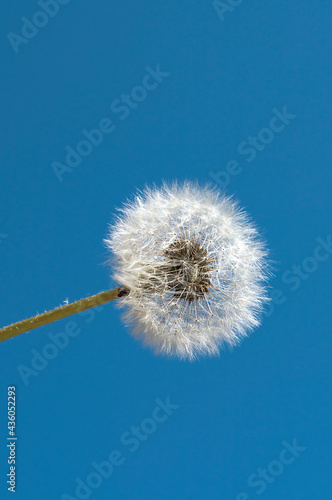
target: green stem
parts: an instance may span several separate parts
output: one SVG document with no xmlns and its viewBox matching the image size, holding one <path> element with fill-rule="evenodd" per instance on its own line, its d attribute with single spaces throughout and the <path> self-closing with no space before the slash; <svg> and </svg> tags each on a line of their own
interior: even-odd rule
<svg viewBox="0 0 332 500">
<path fill-rule="evenodd" d="M 129 292 L 125 287 L 121 286 L 121 287 L 99 293 L 90 297 L 85 298 L 75 302 L 68 304 L 62 306 L 46 312 L 5 327 L 0 330 L 0 342 L 36 328 L 59 320 L 80 312 L 109 302 L 128 294 Z"/>
</svg>

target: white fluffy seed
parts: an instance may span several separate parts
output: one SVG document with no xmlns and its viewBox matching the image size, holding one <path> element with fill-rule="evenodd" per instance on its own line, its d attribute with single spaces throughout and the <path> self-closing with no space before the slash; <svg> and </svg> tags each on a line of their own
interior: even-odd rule
<svg viewBox="0 0 332 500">
<path fill-rule="evenodd" d="M 192 359 L 204 354 L 217 355 L 221 346 L 226 343 L 234 345 L 258 324 L 263 305 L 268 300 L 265 285 L 268 275 L 267 250 L 257 231 L 247 216 L 232 199 L 223 196 L 217 191 L 209 187 L 200 187 L 196 184 L 187 182 L 182 185 L 175 184 L 146 190 L 124 206 L 118 219 L 110 228 L 106 243 L 113 254 L 113 278 L 131 292 L 118 303 L 125 308 L 125 321 L 134 325 L 133 332 L 134 336 L 141 339 L 158 353 Z"/>
</svg>

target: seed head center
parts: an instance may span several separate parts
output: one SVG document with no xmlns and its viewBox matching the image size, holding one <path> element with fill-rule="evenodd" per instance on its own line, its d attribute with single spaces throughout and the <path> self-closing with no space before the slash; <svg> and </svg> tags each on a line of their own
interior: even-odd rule
<svg viewBox="0 0 332 500">
<path fill-rule="evenodd" d="M 164 251 L 166 279 L 166 289 L 173 292 L 174 298 L 181 299 L 190 303 L 203 297 L 208 293 L 211 286 L 211 267 L 212 261 L 208 257 L 207 251 L 198 240 L 183 237 L 176 240 Z"/>
</svg>

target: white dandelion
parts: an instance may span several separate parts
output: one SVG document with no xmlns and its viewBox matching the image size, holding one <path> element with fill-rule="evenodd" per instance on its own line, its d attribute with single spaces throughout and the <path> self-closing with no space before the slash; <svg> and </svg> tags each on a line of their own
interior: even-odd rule
<svg viewBox="0 0 332 500">
<path fill-rule="evenodd" d="M 231 198 L 223 196 L 213 189 L 188 182 L 182 184 L 165 185 L 160 189 L 147 189 L 121 210 L 121 215 L 110 229 L 106 242 L 107 246 L 112 252 L 113 277 L 122 287 L 124 297 L 119 304 L 125 308 L 125 321 L 133 327 L 133 335 L 140 339 L 157 353 L 192 359 L 204 354 L 216 355 L 223 344 L 234 345 L 250 331 L 259 324 L 263 305 L 267 300 L 266 283 L 268 272 L 266 247 L 247 215 Z"/>
<path fill-rule="evenodd" d="M 159 188 L 147 189 L 124 207 L 115 224 L 111 227 L 105 243 L 112 252 L 113 278 L 120 284 L 117 288 L 101 292 L 71 303 L 67 300 L 59 307 L 0 329 L 0 342 L 90 308 L 116 300 L 125 308 L 125 320 L 132 328 L 133 335 L 142 340 L 157 353 L 183 358 L 193 359 L 201 355 L 216 355 L 224 344 L 234 345 L 259 323 L 263 305 L 267 301 L 266 284 L 268 273 L 266 248 L 257 231 L 246 215 L 231 198 L 225 197 L 213 189 L 187 182 L 182 185 L 175 184 Z"/>
</svg>

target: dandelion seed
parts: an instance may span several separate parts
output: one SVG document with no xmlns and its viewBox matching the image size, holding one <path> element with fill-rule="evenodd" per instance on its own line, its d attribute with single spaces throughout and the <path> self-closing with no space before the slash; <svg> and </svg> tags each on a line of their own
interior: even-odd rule
<svg viewBox="0 0 332 500">
<path fill-rule="evenodd" d="M 113 278 L 129 292 L 119 304 L 125 308 L 125 321 L 133 327 L 133 334 L 158 353 L 192 359 L 204 354 L 217 355 L 223 343 L 234 345 L 259 323 L 263 305 L 268 300 L 265 285 L 268 276 L 267 251 L 257 231 L 244 211 L 240 210 L 232 199 L 223 196 L 213 189 L 187 182 L 182 185 L 165 185 L 160 189 L 147 189 L 124 207 L 117 221 L 110 229 L 105 245 L 112 251 Z"/>
<path fill-rule="evenodd" d="M 223 196 L 213 189 L 188 182 L 182 184 L 165 185 L 160 189 L 147 189 L 124 207 L 118 220 L 111 228 L 105 242 L 113 254 L 113 277 L 119 283 L 118 287 L 69 304 L 67 298 L 63 306 L 0 329 L 0 342 L 36 328 L 96 306 L 118 299 L 121 306 L 125 308 L 125 321 L 133 327 L 134 336 L 141 339 L 158 353 L 185 358 L 193 359 L 201 355 L 216 355 L 223 344 L 234 345 L 259 323 L 263 305 L 267 301 L 266 282 L 268 274 L 267 251 L 257 231 L 247 216 L 232 199 Z"/>
</svg>

